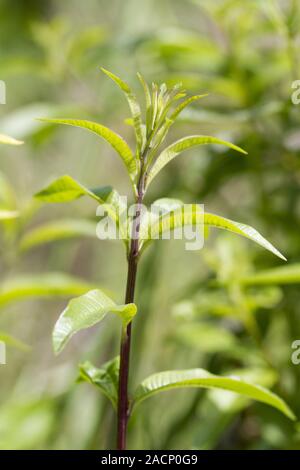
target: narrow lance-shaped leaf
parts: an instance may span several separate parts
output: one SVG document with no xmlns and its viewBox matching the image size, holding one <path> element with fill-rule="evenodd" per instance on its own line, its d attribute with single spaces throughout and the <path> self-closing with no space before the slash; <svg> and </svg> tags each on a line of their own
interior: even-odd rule
<svg viewBox="0 0 300 470">
<path fill-rule="evenodd" d="M 41 201 L 49 203 L 59 203 L 68 202 L 77 199 L 83 195 L 87 195 L 94 199 L 98 202 L 103 203 L 107 197 L 108 194 L 112 191 L 111 187 L 100 188 L 101 195 L 95 190 L 90 190 L 74 179 L 70 175 L 65 175 L 55 180 L 48 186 L 35 194 L 35 198 Z"/>
<path fill-rule="evenodd" d="M 189 369 L 191 370 L 173 371 L 167 371 L 158 373 L 151 376 L 144 380 L 138 387 L 135 393 L 133 403 L 133 407 L 135 407 L 147 398 L 148 398 L 159 392 L 178 388 L 195 387 L 213 389 L 219 389 L 234 392 L 254 400 L 265 403 L 277 409 L 292 420 L 296 419 L 293 413 L 286 403 L 278 396 L 266 389 L 258 385 L 255 385 L 240 379 L 239 377 L 221 376 L 214 375 L 203 369 Z"/>
<path fill-rule="evenodd" d="M 102 205 L 104 209 L 120 230 L 123 241 L 127 244 L 127 219 L 123 217 L 126 207 L 123 202 L 117 191 L 109 186 L 92 189 L 88 189 L 80 183 L 68 175 L 64 175 L 51 183 L 49 186 L 35 194 L 35 198 L 41 201 L 49 203 L 60 203 L 72 201 L 84 195 L 90 196 L 92 198 Z"/>
<path fill-rule="evenodd" d="M 16 145 L 20 145 L 24 142 L 13 138 L 9 136 L 4 134 L 0 134 L 0 144 Z"/>
<path fill-rule="evenodd" d="M 158 87 L 156 83 L 152 83 L 152 116 L 151 129 L 153 130 L 155 127 L 156 122 L 157 118 L 158 106 Z"/>
<path fill-rule="evenodd" d="M 124 327 L 130 322 L 136 313 L 136 304 L 118 305 L 102 291 L 98 289 L 94 289 L 79 297 L 71 300 L 65 310 L 63 311 L 54 327 L 53 334 L 53 349 L 56 354 L 60 353 L 73 335 L 80 330 L 88 328 L 98 323 L 109 313 L 114 313 L 120 316 Z"/>
<path fill-rule="evenodd" d="M 282 266 L 262 271 L 257 272 L 241 278 L 239 282 L 245 285 L 269 285 L 276 284 L 274 285 L 282 284 L 280 285 L 291 284 L 296 284 L 300 283 L 300 263 L 297 263 L 286 266 Z"/>
<path fill-rule="evenodd" d="M 127 83 L 111 72 L 101 67 L 102 72 L 104 73 L 115 82 L 124 93 L 127 99 L 133 120 L 133 123 L 136 137 L 138 154 L 143 150 L 144 144 L 142 125 L 141 109 L 137 100 L 135 96 L 130 88 Z"/>
<path fill-rule="evenodd" d="M 53 119 L 43 118 L 39 120 L 55 124 L 62 124 L 81 128 L 86 129 L 98 135 L 108 142 L 116 151 L 119 155 L 123 161 L 126 167 L 129 174 L 130 178 L 133 182 L 137 173 L 137 164 L 133 154 L 130 148 L 124 139 L 116 133 L 110 129 L 100 124 L 90 121 L 86 120 L 74 119 Z"/>
<path fill-rule="evenodd" d="M 63 219 L 61 220 L 57 220 L 46 223 L 34 228 L 26 233 L 20 240 L 20 250 L 25 251 L 37 246 L 59 240 L 68 239 L 83 236 L 96 237 L 96 228 L 97 222 L 83 219 Z"/>
<path fill-rule="evenodd" d="M 144 79 L 142 75 L 139 73 L 137 75 L 139 79 L 144 90 L 146 107 L 146 127 L 148 134 L 151 130 L 152 116 L 152 105 L 151 94 L 147 83 Z"/>
<path fill-rule="evenodd" d="M 58 296 L 68 297 L 66 296 L 80 295 L 97 286 L 93 283 L 89 283 L 79 278 L 61 273 L 45 273 L 47 274 L 32 275 L 28 275 L 19 276 L 10 280 L 3 282 L 0 289 L 0 307 L 1 307 L 15 301 L 21 301 L 30 298 Z"/>
<path fill-rule="evenodd" d="M 141 226 L 140 234 L 141 244 L 141 248 L 145 249 L 146 246 L 154 239 L 160 238 L 165 230 L 174 230 L 185 225 L 197 225 L 201 228 L 207 226 L 227 230 L 247 238 L 253 241 L 285 261 L 286 259 L 280 252 L 253 227 L 210 213 L 204 212 L 201 206 L 196 204 L 191 204 L 186 206 L 180 205 L 180 202 L 176 201 L 175 210 L 174 209 L 158 217 L 146 220 Z M 179 207 L 176 209 L 176 203 Z"/>
<path fill-rule="evenodd" d="M 209 95 L 207 94 L 203 94 L 199 95 L 196 95 L 189 97 L 180 103 L 175 109 L 171 115 L 170 118 L 171 119 L 174 121 L 185 108 L 190 104 L 195 101 L 197 101 Z"/>
<path fill-rule="evenodd" d="M 166 105 L 164 113 L 164 121 L 161 126 L 157 131 L 153 138 L 150 146 L 150 150 L 147 161 L 148 163 L 147 167 L 150 167 L 157 151 L 158 147 L 162 144 L 166 137 L 168 133 L 170 128 L 174 123 L 179 114 L 192 102 L 200 99 L 208 95 L 205 94 L 203 95 L 199 95 L 193 96 L 188 98 L 178 105 L 170 116 L 171 117 L 167 117 L 167 113 L 170 106 L 172 102 L 172 100 Z"/>
<path fill-rule="evenodd" d="M 117 409 L 118 393 L 118 381 L 120 360 L 118 355 L 117 357 L 97 368 L 89 362 L 84 363 L 79 366 L 79 375 L 78 382 L 82 382 L 85 381 L 97 387 L 111 402 L 114 408 Z"/>
<path fill-rule="evenodd" d="M 239 152 L 244 154 L 248 153 L 239 147 L 229 142 L 220 139 L 215 137 L 207 136 L 200 136 L 196 135 L 182 138 L 169 146 L 160 153 L 152 167 L 149 172 L 147 176 L 147 185 L 149 185 L 154 178 L 161 170 L 167 164 L 178 155 L 184 151 L 201 145 L 212 144 L 217 144 L 226 146 Z"/>
<path fill-rule="evenodd" d="M 248 225 L 225 218 L 214 214 L 208 213 L 204 213 L 204 221 L 205 225 L 227 230 L 247 238 L 253 241 L 267 250 L 271 252 L 278 257 L 286 261 L 286 258 L 267 240 L 254 228 Z"/>
</svg>

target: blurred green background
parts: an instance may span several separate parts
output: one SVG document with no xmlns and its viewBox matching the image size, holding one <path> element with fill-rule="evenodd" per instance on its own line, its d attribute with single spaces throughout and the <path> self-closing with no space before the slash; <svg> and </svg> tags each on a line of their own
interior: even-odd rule
<svg viewBox="0 0 300 470">
<path fill-rule="evenodd" d="M 123 122 L 129 115 L 126 101 L 113 84 L 99 71 L 98 65 L 109 69 L 128 81 L 143 98 L 135 72 L 140 71 L 148 81 L 180 82 L 192 93 L 209 93 L 208 97 L 182 114 L 169 139 L 195 133 L 211 134 L 232 141 L 249 152 L 246 158 L 225 148 L 201 147 L 171 163 L 153 185 L 147 201 L 164 196 L 205 204 L 209 210 L 254 226 L 289 258 L 284 271 L 275 271 L 284 263 L 258 247 L 235 236 L 212 231 L 200 252 L 185 251 L 183 241 L 156 241 L 141 262 L 137 295 L 139 313 L 135 322 L 131 372 L 133 385 L 156 370 L 202 367 L 219 374 L 241 370 L 252 381 L 274 389 L 300 417 L 300 366 L 291 362 L 292 342 L 300 337 L 299 304 L 300 261 L 299 257 L 300 107 L 291 103 L 292 81 L 300 79 L 299 56 L 300 3 L 296 0 L 142 0 L 98 0 L 61 2 L 57 0 L 0 0 L 0 79 L 7 83 L 7 105 L 0 105 L 0 132 L 25 141 L 22 147 L 1 146 L 0 209 L 18 209 L 22 217 L 2 223 L 1 237 L 0 338 L 7 342 L 7 365 L 0 365 L 0 449 L 102 449 L 114 446 L 114 417 L 107 400 L 88 384 L 76 385 L 77 363 L 89 360 L 99 365 L 119 353 L 119 324 L 113 318 L 76 336 L 62 355 L 55 359 L 51 347 L 51 331 L 69 296 L 78 295 L 94 285 L 108 289 L 119 300 L 123 299 L 127 264 L 121 242 L 97 240 L 94 236 L 76 237 L 76 233 L 92 234 L 96 219 L 94 203 L 84 200 L 67 205 L 40 206 L 32 201 L 32 194 L 60 175 L 68 174 L 90 187 L 111 184 L 123 194 L 130 194 L 125 171 L 109 145 L 83 131 L 53 127 L 34 120 L 38 117 L 77 117 L 93 119 L 113 128 L 133 143 L 132 129 Z M 300 427 L 266 405 L 253 403 L 229 393 L 182 390 L 155 397 L 141 407 L 129 426 L 129 448 L 166 449 L 300 449 Z M 72 231 L 61 230 L 60 240 L 38 243 L 32 231 L 44 225 L 71 227 Z"/>
</svg>

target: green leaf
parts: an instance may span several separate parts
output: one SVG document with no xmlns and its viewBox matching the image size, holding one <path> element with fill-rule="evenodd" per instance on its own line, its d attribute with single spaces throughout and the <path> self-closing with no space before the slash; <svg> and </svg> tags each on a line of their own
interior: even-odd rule
<svg viewBox="0 0 300 470">
<path fill-rule="evenodd" d="M 44 189 L 35 194 L 35 198 L 41 201 L 49 203 L 59 203 L 68 202 L 78 198 L 84 195 L 88 195 L 102 205 L 107 213 L 120 229 L 124 241 L 127 245 L 127 236 L 128 232 L 127 227 L 127 219 L 123 221 L 123 217 L 119 217 L 123 213 L 126 208 L 123 203 L 122 200 L 117 191 L 108 186 L 89 190 L 71 177 L 66 175 L 57 179 Z"/>
<path fill-rule="evenodd" d="M 180 200 L 168 198 L 163 198 L 154 202 L 151 212 L 145 215 L 141 222 L 140 235 L 141 247 L 155 239 L 159 238 L 168 230 L 173 231 L 178 228 L 187 225 L 199 225 L 199 227 L 203 226 L 203 217 L 204 215 L 202 206 L 195 204 L 184 205 Z M 156 214 L 155 208 L 162 212 Z"/>
<path fill-rule="evenodd" d="M 222 376 L 216 376 L 203 369 L 189 369 L 191 370 L 171 371 L 167 371 L 154 374 L 144 380 L 138 387 L 134 396 L 133 407 L 135 407 L 147 398 L 148 398 L 159 392 L 179 388 L 194 387 L 214 389 L 220 389 L 234 392 L 254 400 L 265 403 L 277 409 L 292 420 L 296 419 L 293 413 L 285 402 L 275 394 L 260 386 L 252 384 L 243 380 L 238 377 Z"/>
<path fill-rule="evenodd" d="M 78 237 L 83 236 L 96 237 L 96 222 L 83 219 L 63 219 L 46 223 L 27 232 L 20 240 L 20 250 L 25 251 L 37 246 L 54 241 Z"/>
<path fill-rule="evenodd" d="M 136 304 L 118 305 L 102 291 L 98 289 L 94 289 L 79 297 L 71 300 L 65 310 L 63 311 L 54 327 L 53 334 L 53 347 L 56 354 L 60 353 L 73 335 L 79 331 L 90 327 L 98 323 L 110 312 L 119 315 L 123 323 L 124 328 L 130 322 L 136 313 Z"/>
<path fill-rule="evenodd" d="M 13 219 L 19 217 L 19 215 L 18 211 L 2 210 L 0 210 L 0 220 L 4 220 Z"/>
<path fill-rule="evenodd" d="M 170 117 L 171 120 L 175 121 L 175 120 L 179 115 L 189 104 L 193 102 L 201 99 L 209 95 L 207 94 L 202 94 L 200 95 L 196 95 L 189 97 L 183 101 L 177 106 L 173 112 Z"/>
<path fill-rule="evenodd" d="M 29 298 L 60 296 L 65 297 L 75 295 L 80 295 L 92 288 L 96 285 L 85 281 L 79 278 L 61 273 L 48 273 L 44 274 L 19 276 L 10 280 L 3 282 L 0 289 L 0 308 L 14 301 L 20 301 Z"/>
<path fill-rule="evenodd" d="M 94 385 L 101 390 L 101 391 L 111 402 L 114 408 L 117 409 L 118 395 L 118 381 L 120 360 L 118 355 L 117 357 L 106 363 L 101 366 L 101 368 L 97 368 L 89 362 L 79 365 L 79 377 L 78 381 L 81 382 L 85 381 Z"/>
<path fill-rule="evenodd" d="M 143 77 L 140 73 L 137 73 L 137 75 L 143 88 L 145 96 L 146 110 L 146 128 L 149 134 L 150 130 L 151 132 L 152 116 L 152 102 L 150 90 L 147 83 Z"/>
<path fill-rule="evenodd" d="M 286 284 L 294 284 L 300 283 L 300 263 L 296 263 L 289 265 L 270 269 L 251 274 L 247 276 L 240 279 L 239 280 L 242 284 L 247 285 L 253 285 Z"/>
<path fill-rule="evenodd" d="M 201 145 L 212 144 L 217 144 L 224 145 L 241 153 L 248 154 L 244 150 L 237 146 L 231 143 L 222 140 L 215 137 L 207 136 L 200 136 L 196 135 L 182 138 L 169 146 L 163 150 L 157 158 L 155 162 L 149 172 L 147 178 L 147 185 L 149 185 L 154 178 L 162 169 L 166 165 L 173 159 L 178 155 L 184 151 Z"/>
<path fill-rule="evenodd" d="M 135 159 L 130 148 L 124 139 L 116 133 L 110 129 L 100 124 L 90 121 L 86 120 L 72 119 L 55 119 L 41 118 L 40 121 L 56 124 L 62 124 L 81 128 L 86 129 L 98 135 L 108 142 L 116 151 L 120 156 L 124 163 L 128 171 L 130 177 L 133 182 L 137 173 L 137 164 Z"/>
<path fill-rule="evenodd" d="M 18 145 L 24 144 L 23 143 L 23 141 L 17 140 L 9 136 L 4 134 L 0 134 L 0 144 Z"/>
<path fill-rule="evenodd" d="M 102 188 L 102 197 L 98 195 L 96 191 L 88 189 L 82 185 L 77 181 L 68 175 L 64 175 L 51 183 L 51 184 L 44 189 L 35 194 L 35 198 L 39 199 L 41 201 L 49 203 L 59 203 L 68 202 L 77 199 L 83 195 L 87 195 L 94 199 L 98 202 L 103 203 L 112 190 L 112 188 L 108 187 Z"/>
<path fill-rule="evenodd" d="M 117 76 L 109 71 L 101 67 L 102 72 L 104 73 L 115 82 L 124 93 L 127 99 L 131 113 L 136 137 L 137 145 L 137 149 L 138 153 L 142 152 L 144 147 L 144 140 L 143 135 L 142 122 L 141 111 L 140 106 L 135 96 L 130 88 L 127 83 L 126 83 Z"/>
<path fill-rule="evenodd" d="M 201 227 L 203 226 L 214 227 L 230 231 L 241 236 L 248 238 L 285 261 L 287 260 L 281 253 L 254 228 L 250 226 L 213 214 L 207 212 L 203 213 L 202 207 L 196 204 L 190 204 L 187 206 L 180 205 L 180 200 L 175 202 L 175 208 L 160 216 L 148 218 L 141 225 L 140 235 L 141 243 L 141 248 L 145 249 L 148 244 L 154 239 L 160 238 L 163 233 L 167 230 L 174 230 L 185 225 L 193 225 Z M 178 209 L 176 209 L 176 204 L 178 204 Z"/>
<path fill-rule="evenodd" d="M 208 213 L 204 213 L 204 224 L 210 226 L 218 228 L 227 230 L 247 238 L 253 241 L 267 250 L 271 252 L 278 257 L 286 261 L 286 258 L 267 240 L 255 229 L 248 225 L 225 218 L 214 214 Z"/>
</svg>

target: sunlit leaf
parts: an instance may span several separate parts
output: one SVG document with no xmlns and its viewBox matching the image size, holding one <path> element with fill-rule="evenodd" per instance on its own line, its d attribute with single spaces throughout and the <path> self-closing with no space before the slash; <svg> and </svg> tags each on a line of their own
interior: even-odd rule
<svg viewBox="0 0 300 470">
<path fill-rule="evenodd" d="M 143 219 L 141 225 L 140 234 L 141 246 L 142 246 L 151 241 L 162 237 L 168 231 L 172 232 L 178 228 L 186 226 L 198 225 L 200 230 L 204 223 L 204 214 L 202 205 L 192 204 L 184 206 L 182 202 L 178 200 L 166 198 L 163 198 L 158 200 L 152 205 L 152 209 L 148 216 Z"/>
<path fill-rule="evenodd" d="M 189 369 L 191 370 L 173 371 L 167 371 L 158 373 L 151 376 L 144 380 L 138 387 L 135 393 L 134 398 L 133 407 L 137 406 L 141 402 L 159 392 L 179 388 L 194 387 L 214 389 L 220 389 L 234 392 L 245 396 L 251 399 L 265 403 L 277 409 L 292 420 L 296 419 L 293 413 L 284 401 L 276 395 L 268 390 L 258 385 L 252 384 L 243 380 L 238 377 L 228 376 L 216 376 L 202 369 Z"/>
<path fill-rule="evenodd" d="M 79 382 L 85 381 L 94 385 L 110 400 L 112 404 L 115 409 L 117 408 L 118 394 L 118 384 L 119 368 L 120 360 L 118 355 L 117 357 L 106 363 L 101 366 L 101 368 L 97 368 L 89 362 L 85 362 L 79 366 Z"/>
<path fill-rule="evenodd" d="M 203 94 L 201 95 L 196 95 L 189 97 L 180 103 L 173 112 L 170 117 L 173 121 L 177 118 L 184 109 L 190 104 L 195 101 L 197 101 L 209 95 L 207 94 Z"/>
<path fill-rule="evenodd" d="M 93 190 L 89 190 L 74 179 L 68 175 L 64 175 L 51 183 L 51 184 L 44 189 L 35 194 L 35 198 L 36 198 L 44 202 L 53 203 L 57 203 L 68 202 L 78 198 L 84 195 L 87 195 L 94 199 L 98 202 L 103 203 L 108 194 L 112 191 L 111 187 L 102 188 L 102 198 Z"/>
<path fill-rule="evenodd" d="M 137 172 L 137 164 L 135 159 L 130 148 L 123 138 L 116 133 L 110 129 L 98 123 L 86 120 L 74 119 L 50 119 L 44 118 L 39 120 L 55 124 L 62 124 L 81 128 L 86 129 L 98 135 L 108 142 L 116 151 L 122 159 L 128 171 L 130 177 L 133 182 Z"/>
<path fill-rule="evenodd" d="M 144 144 L 142 125 L 141 110 L 138 102 L 135 96 L 130 88 L 127 83 L 126 83 L 117 76 L 109 71 L 101 67 L 102 72 L 103 72 L 116 83 L 119 87 L 124 93 L 127 99 L 131 113 L 133 121 L 135 132 L 137 144 L 137 149 L 139 153 L 143 150 Z"/>
<path fill-rule="evenodd" d="M 65 310 L 63 311 L 54 327 L 53 334 L 53 348 L 55 353 L 57 354 L 62 351 L 62 350 L 73 335 L 80 330 L 88 328 L 100 322 L 109 312 L 117 314 L 121 319 L 124 326 L 128 324 L 136 313 L 136 304 L 118 305 L 102 291 L 98 289 L 94 289 L 79 297 L 71 300 Z"/>
<path fill-rule="evenodd" d="M 260 234 L 257 230 L 250 226 L 210 213 L 204 213 L 204 221 L 205 225 L 227 230 L 247 238 L 253 241 L 264 248 L 280 258 L 286 261 L 286 258 L 267 240 Z"/>
<path fill-rule="evenodd" d="M 83 219 L 63 219 L 49 222 L 37 227 L 27 232 L 20 240 L 20 249 L 24 251 L 43 244 L 59 240 L 85 236 L 96 237 L 96 222 Z"/>
<path fill-rule="evenodd" d="M 18 276 L 12 279 L 3 282 L 0 289 L 0 307 L 14 301 L 20 301 L 28 298 L 47 297 L 54 297 L 61 296 L 65 297 L 75 295 L 80 295 L 92 288 L 95 287 L 95 284 L 89 283 L 79 278 L 61 273 L 45 273 L 47 274 L 29 275 Z"/>
<path fill-rule="evenodd" d="M 18 211 L 2 210 L 0 210 L 0 220 L 4 220 L 13 219 L 19 217 L 19 215 Z"/>
<path fill-rule="evenodd" d="M 126 205 L 116 190 L 115 190 L 109 186 L 92 189 L 88 189 L 68 175 L 66 175 L 57 179 L 44 189 L 35 194 L 35 198 L 41 201 L 49 203 L 59 203 L 68 202 L 78 198 L 84 195 L 87 195 L 94 199 L 103 206 L 104 211 L 106 211 L 109 217 L 116 223 L 116 227 L 120 229 L 120 234 L 126 246 L 127 244 L 128 233 L 127 224 L 126 209 Z"/>
<path fill-rule="evenodd" d="M 17 140 L 9 136 L 4 134 L 0 134 L 0 144 L 18 145 L 24 144 L 23 143 L 23 141 Z"/>
<path fill-rule="evenodd" d="M 147 178 L 147 184 L 149 185 L 154 178 L 162 169 L 166 165 L 173 159 L 178 155 L 184 151 L 198 146 L 209 144 L 217 144 L 226 146 L 239 152 L 244 154 L 248 153 L 239 147 L 231 143 L 222 140 L 215 137 L 207 136 L 200 136 L 197 135 L 185 137 L 168 146 L 167 148 L 163 150 L 156 160 L 149 172 Z"/>
<path fill-rule="evenodd" d="M 141 245 L 143 249 L 154 239 L 160 238 L 165 231 L 169 230 L 171 231 L 186 225 L 198 225 L 200 230 L 203 226 L 215 227 L 221 229 L 227 230 L 247 238 L 253 241 L 285 261 L 286 259 L 279 251 L 254 228 L 250 226 L 213 214 L 205 212 L 204 214 L 201 206 L 196 204 L 188 204 L 190 205 L 178 207 L 179 208 L 155 218 L 148 219 L 145 223 L 141 225 Z"/>
<path fill-rule="evenodd" d="M 201 410 L 201 418 L 207 425 L 198 427 L 197 444 L 197 448 L 204 449 L 211 449 L 217 447 L 222 435 L 236 418 L 238 413 L 240 413 L 248 407 L 251 401 L 244 396 L 218 389 L 211 389 L 203 399 Z M 273 369 L 262 367 L 260 368 L 246 368 L 230 371 L 230 375 L 237 376 L 246 381 L 269 388 L 273 387 L 278 378 L 276 373 Z"/>
<path fill-rule="evenodd" d="M 142 75 L 139 72 L 137 75 L 140 81 L 144 91 L 145 96 L 146 110 L 146 127 L 148 131 L 151 129 L 152 117 L 152 102 L 150 90 L 147 83 L 144 79 Z M 133 125 L 133 120 L 132 123 Z"/>
</svg>

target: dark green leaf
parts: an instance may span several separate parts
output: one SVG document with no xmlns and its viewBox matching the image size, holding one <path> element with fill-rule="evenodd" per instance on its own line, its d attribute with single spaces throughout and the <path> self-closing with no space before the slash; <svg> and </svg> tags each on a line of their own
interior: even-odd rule
<svg viewBox="0 0 300 470">
<path fill-rule="evenodd" d="M 112 360 L 102 365 L 101 368 L 97 368 L 89 362 L 84 363 L 79 366 L 80 375 L 78 381 L 85 381 L 94 385 L 101 390 L 102 393 L 110 400 L 112 404 L 115 409 L 117 408 L 118 396 L 118 383 L 119 367 L 120 361 L 118 356 Z"/>
</svg>

